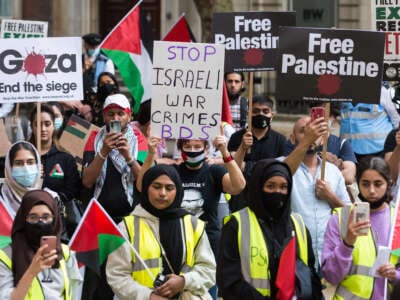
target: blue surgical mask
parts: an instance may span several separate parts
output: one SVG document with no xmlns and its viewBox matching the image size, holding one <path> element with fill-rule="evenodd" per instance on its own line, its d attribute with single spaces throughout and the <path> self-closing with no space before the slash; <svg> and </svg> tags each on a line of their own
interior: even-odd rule
<svg viewBox="0 0 400 300">
<path fill-rule="evenodd" d="M 21 185 L 25 187 L 32 187 L 36 181 L 37 177 L 38 177 L 39 171 L 38 167 L 35 163 L 35 165 L 31 165 L 17 166 L 12 167 L 12 172 L 11 174 L 15 181 Z"/>
<path fill-rule="evenodd" d="M 97 48 L 93 49 L 88 49 L 87 52 L 88 56 L 91 57 L 97 56 L 100 50 L 100 48 Z"/>
<path fill-rule="evenodd" d="M 54 122 L 55 130 L 59 130 L 61 127 L 63 123 L 63 118 L 55 118 Z"/>
</svg>

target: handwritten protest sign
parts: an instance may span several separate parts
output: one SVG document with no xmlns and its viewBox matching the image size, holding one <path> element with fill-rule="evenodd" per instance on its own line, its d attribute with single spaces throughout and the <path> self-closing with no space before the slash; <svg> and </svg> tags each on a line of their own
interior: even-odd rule
<svg viewBox="0 0 400 300">
<path fill-rule="evenodd" d="M 276 96 L 278 100 L 331 101 L 339 101 L 373 103 L 379 103 L 381 88 L 384 43 L 385 35 L 380 32 L 353 30 L 341 30 L 289 27 L 281 27 L 279 33 L 279 48 L 278 52 L 279 66 L 277 74 L 277 92 Z"/>
<path fill-rule="evenodd" d="M 0 38 L 40 38 L 47 37 L 48 29 L 48 22 L 37 21 L 19 20 L 2 19 L 1 23 L 0 32 Z"/>
<path fill-rule="evenodd" d="M 0 46 L 0 76 L 2 79 L 0 83 L 0 103 L 30 102 L 55 101 L 83 99 L 82 74 L 81 45 L 81 38 L 77 37 L 63 37 L 61 38 L 10 39 L 2 39 Z"/>
<path fill-rule="evenodd" d="M 296 25 L 296 19 L 295 12 L 237 12 L 233 13 L 217 13 L 213 15 L 212 30 L 213 41 L 217 44 L 223 44 L 225 47 L 225 71 L 251 71 L 274 70 L 276 67 L 276 50 L 278 46 L 278 30 L 279 26 L 292 26 Z"/>
<path fill-rule="evenodd" d="M 151 134 L 165 138 L 206 139 L 214 137 L 219 134 L 219 126 L 221 118 L 222 94 L 224 67 L 224 45 L 197 43 L 165 42 L 158 41 L 154 43 L 153 60 L 152 102 L 151 123 Z"/>
<path fill-rule="evenodd" d="M 372 12 L 372 26 L 374 30 L 385 32 L 384 64 L 383 80 L 394 80 L 399 81 L 400 77 L 400 7 L 399 9 L 400 2 L 399 0 L 385 1 L 377 1 L 371 0 Z"/>
</svg>

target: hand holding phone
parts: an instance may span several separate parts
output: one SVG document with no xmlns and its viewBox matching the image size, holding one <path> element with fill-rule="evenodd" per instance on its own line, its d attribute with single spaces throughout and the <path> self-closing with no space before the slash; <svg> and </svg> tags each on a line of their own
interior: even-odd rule
<svg viewBox="0 0 400 300">
<path fill-rule="evenodd" d="M 43 252 L 43 254 L 47 254 L 51 252 L 52 250 L 56 250 L 57 238 L 56 236 L 42 236 L 40 242 L 40 246 L 42 246 L 45 244 L 47 244 L 48 245 L 46 249 Z"/>
<path fill-rule="evenodd" d="M 354 202 L 353 222 L 356 223 L 364 221 L 368 221 L 370 218 L 370 208 L 369 203 L 365 202 L 356 202 L 355 204 Z M 361 234 L 367 234 L 368 232 L 368 228 L 363 228 L 365 229 L 359 230 L 360 235 Z"/>
<path fill-rule="evenodd" d="M 318 118 L 326 116 L 325 115 L 325 108 L 323 107 L 312 107 L 310 113 L 311 121 L 313 121 Z"/>
<path fill-rule="evenodd" d="M 110 125 L 110 132 L 114 132 L 119 133 L 121 132 L 121 121 L 117 120 L 111 120 Z"/>
</svg>

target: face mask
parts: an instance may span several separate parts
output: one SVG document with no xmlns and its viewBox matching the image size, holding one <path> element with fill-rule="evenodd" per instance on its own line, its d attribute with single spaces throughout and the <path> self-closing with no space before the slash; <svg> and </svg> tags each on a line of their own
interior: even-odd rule
<svg viewBox="0 0 400 300">
<path fill-rule="evenodd" d="M 252 123 L 253 127 L 260 129 L 263 129 L 269 126 L 271 118 L 264 115 L 257 115 L 252 117 Z"/>
<path fill-rule="evenodd" d="M 98 48 L 94 49 L 89 49 L 88 48 L 87 53 L 89 57 L 97 56 L 100 50 L 101 49 Z"/>
<path fill-rule="evenodd" d="M 197 151 L 198 152 L 187 151 L 183 151 L 182 149 L 181 154 L 182 158 L 185 164 L 191 167 L 196 167 L 200 165 L 205 159 L 205 150 Z"/>
<path fill-rule="evenodd" d="M 100 102 L 104 102 L 107 96 L 118 91 L 116 85 L 110 83 L 106 83 L 98 88 L 97 94 L 97 98 Z"/>
<path fill-rule="evenodd" d="M 37 222 L 39 223 L 30 223 L 26 222 L 25 225 L 25 229 L 26 237 L 30 245 L 34 246 L 35 247 L 39 247 L 40 245 L 40 239 L 42 236 L 49 235 L 53 235 L 54 233 L 53 226 L 53 222 L 47 223 L 45 223 L 41 221 Z"/>
<path fill-rule="evenodd" d="M 262 202 L 265 210 L 275 217 L 280 217 L 282 214 L 285 201 L 288 201 L 288 196 L 287 194 L 277 193 L 278 192 L 271 193 L 263 192 L 263 197 Z"/>
<path fill-rule="evenodd" d="M 16 182 L 25 187 L 32 187 L 34 184 L 37 178 L 39 172 L 38 170 L 38 166 L 36 165 L 28 165 L 26 166 L 18 166 L 12 167 L 12 176 Z"/>
<path fill-rule="evenodd" d="M 63 123 L 63 118 L 55 118 L 54 122 L 55 130 L 59 130 L 61 127 Z"/>
<path fill-rule="evenodd" d="M 387 197 L 387 193 L 380 199 L 376 201 L 372 202 L 368 201 L 367 199 L 363 197 L 361 193 L 358 194 L 359 199 L 363 202 L 365 202 L 369 203 L 371 209 L 376 209 L 380 207 L 385 201 L 386 203 Z"/>
</svg>

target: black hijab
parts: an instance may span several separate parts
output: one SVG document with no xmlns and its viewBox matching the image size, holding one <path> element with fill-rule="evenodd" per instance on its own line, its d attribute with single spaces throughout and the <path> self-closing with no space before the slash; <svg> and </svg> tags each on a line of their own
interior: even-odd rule
<svg viewBox="0 0 400 300">
<path fill-rule="evenodd" d="M 189 213 L 181 207 L 184 193 L 181 181 L 179 175 L 173 166 L 160 164 L 151 168 L 144 174 L 142 184 L 142 192 L 140 198 L 140 203 L 143 208 L 151 214 L 159 218 L 159 227 L 160 241 L 166 253 L 168 259 L 172 266 L 173 270 L 170 270 L 163 256 L 163 262 L 164 274 L 172 273 L 179 274 L 182 266 L 183 252 L 183 248 L 182 233 L 180 219 Z M 166 175 L 173 181 L 176 187 L 176 197 L 172 204 L 167 208 L 160 210 L 152 206 L 148 198 L 148 189 L 152 182 L 161 175 Z"/>
<path fill-rule="evenodd" d="M 25 227 L 27 216 L 33 207 L 37 205 L 46 205 L 50 210 L 54 216 L 53 223 L 53 234 L 57 236 L 57 242 L 56 247 L 58 255 L 61 256 L 62 252 L 60 238 L 62 231 L 62 223 L 56 202 L 52 196 L 48 192 L 41 190 L 33 190 L 27 192 L 23 197 L 20 207 L 17 212 L 13 223 L 12 232 L 12 269 L 14 280 L 14 285 L 16 286 L 30 264 L 39 246 L 40 245 L 31 245 L 26 237 Z M 58 261 L 52 266 L 54 267 L 58 267 Z"/>
<path fill-rule="evenodd" d="M 292 177 L 290 169 L 286 163 L 273 159 L 264 159 L 257 162 L 248 182 L 248 198 L 249 206 L 259 219 L 261 219 L 267 223 L 271 229 L 273 234 L 273 238 L 281 242 L 282 243 L 283 239 L 291 235 L 292 227 L 287 225 L 291 224 L 290 219 L 291 208 L 290 203 L 290 195 L 292 188 Z M 266 180 L 274 176 L 282 176 L 288 181 L 288 194 L 284 203 L 281 215 L 275 215 L 274 212 L 268 211 L 265 208 L 262 201 L 266 201 L 269 199 L 264 199 L 263 186 Z"/>
</svg>

